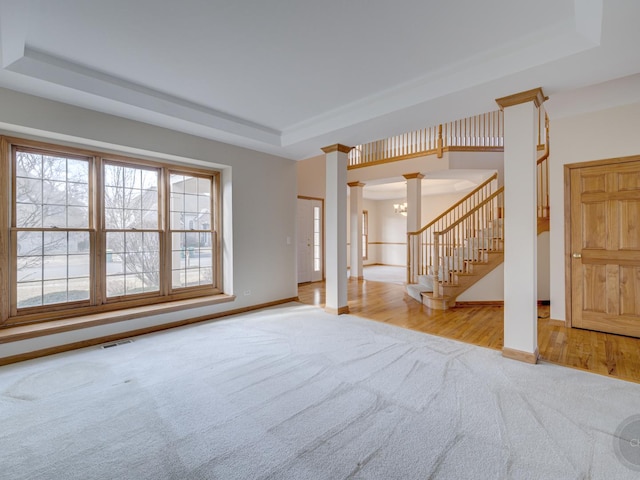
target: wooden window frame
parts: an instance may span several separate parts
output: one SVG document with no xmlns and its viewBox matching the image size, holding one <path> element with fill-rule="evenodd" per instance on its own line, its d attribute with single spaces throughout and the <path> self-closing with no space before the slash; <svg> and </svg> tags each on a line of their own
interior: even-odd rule
<svg viewBox="0 0 640 480">
<path fill-rule="evenodd" d="M 168 302 L 222 296 L 222 279 L 221 218 L 220 171 L 111 154 L 103 152 L 64 146 L 2 135 L 0 142 L 0 296 L 0 328 L 23 324 L 42 323 L 53 320 L 98 314 Z M 89 229 L 90 243 L 91 274 L 90 299 L 86 301 L 17 308 L 17 230 L 15 226 L 15 191 L 14 152 L 23 149 L 77 158 L 81 157 L 89 160 Z M 160 237 L 160 287 L 158 292 L 151 292 L 106 298 L 106 233 L 103 210 L 104 204 L 103 164 L 121 164 L 127 166 L 158 170 L 158 230 Z M 212 250 L 212 285 L 177 288 L 171 288 L 171 232 L 168 213 L 170 202 L 169 172 L 211 179 L 211 221 L 210 230 Z"/>
</svg>

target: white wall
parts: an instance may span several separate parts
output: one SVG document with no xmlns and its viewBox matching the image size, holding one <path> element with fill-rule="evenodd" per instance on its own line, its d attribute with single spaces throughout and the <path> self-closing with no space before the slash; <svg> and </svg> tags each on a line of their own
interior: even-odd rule
<svg viewBox="0 0 640 480">
<path fill-rule="evenodd" d="M 573 163 L 628 156 L 640 154 L 640 103 L 568 117 L 550 120 L 550 269 L 550 284 L 551 318 L 565 321 L 565 274 L 564 231 L 564 165 Z"/>
<path fill-rule="evenodd" d="M 447 152 L 449 165 L 451 169 L 485 169 L 496 170 L 498 173 L 498 185 L 502 187 L 504 176 L 504 156 L 503 152 L 454 152 Z"/>
<path fill-rule="evenodd" d="M 504 264 L 501 264 L 495 269 L 459 296 L 456 300 L 460 302 L 483 301 L 504 301 Z M 549 253 L 549 232 L 544 232 L 538 235 L 537 244 L 537 273 L 538 277 L 537 286 L 537 290 L 538 300 L 547 302 L 550 298 L 549 277 L 549 261 L 550 257 Z"/>
<path fill-rule="evenodd" d="M 233 302 L 133 320 L 58 335 L 2 345 L 2 357 L 25 352 L 180 320 L 295 297 L 297 293 L 295 248 L 296 188 L 296 162 L 289 160 L 177 132 L 0 88 L 0 131 L 13 135 L 130 155 L 167 161 L 179 161 L 200 166 L 213 166 L 222 169 L 224 257 L 229 261 L 224 270 L 224 291 L 238 296 Z"/>
</svg>

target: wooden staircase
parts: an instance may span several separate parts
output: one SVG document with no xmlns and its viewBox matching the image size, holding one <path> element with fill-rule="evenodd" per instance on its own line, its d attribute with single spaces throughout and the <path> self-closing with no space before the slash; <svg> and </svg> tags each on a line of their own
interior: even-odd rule
<svg viewBox="0 0 640 480">
<path fill-rule="evenodd" d="M 504 187 L 497 188 L 497 174 L 495 174 L 434 220 L 418 231 L 407 233 L 407 294 L 430 308 L 443 310 L 455 306 L 456 298 L 501 264 L 504 260 Z M 538 234 L 549 230 L 548 171 L 548 137 L 545 149 L 537 162 L 538 175 L 537 225 Z"/>
<path fill-rule="evenodd" d="M 453 306 L 458 296 L 503 262 L 504 237 L 503 232 L 503 188 L 497 188 L 497 173 L 488 179 L 445 212 L 417 232 L 408 232 L 407 290 L 408 294 L 432 309 L 445 309 Z"/>
</svg>

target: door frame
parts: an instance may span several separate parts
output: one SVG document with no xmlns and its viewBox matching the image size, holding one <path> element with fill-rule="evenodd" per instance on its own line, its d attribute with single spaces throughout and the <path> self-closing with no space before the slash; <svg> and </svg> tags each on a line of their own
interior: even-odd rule
<svg viewBox="0 0 640 480">
<path fill-rule="evenodd" d="M 325 254 L 326 237 L 325 234 L 325 211 L 324 198 L 300 195 L 298 195 L 297 198 L 299 200 L 306 200 L 319 201 L 322 207 L 321 210 L 321 219 L 322 233 L 321 237 L 322 241 L 322 251 L 321 274 L 321 281 L 325 281 L 325 261 L 326 263 Z M 298 232 L 298 228 L 296 226 L 296 236 Z M 297 247 L 297 237 L 296 239 L 296 249 Z M 297 251 L 296 253 L 296 259 L 297 257 Z"/>
<path fill-rule="evenodd" d="M 632 155 L 634 156 L 620 157 L 573 163 L 564 165 L 564 246 L 565 268 L 565 312 L 566 326 L 572 328 L 572 310 L 573 312 L 572 295 L 571 246 L 572 232 L 571 227 L 573 219 L 571 213 L 571 170 L 580 168 L 613 165 L 640 161 L 640 155 Z"/>
</svg>

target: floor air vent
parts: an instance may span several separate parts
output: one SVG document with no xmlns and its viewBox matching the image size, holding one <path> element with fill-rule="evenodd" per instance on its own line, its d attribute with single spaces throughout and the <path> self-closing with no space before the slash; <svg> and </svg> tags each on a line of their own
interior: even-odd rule
<svg viewBox="0 0 640 480">
<path fill-rule="evenodd" d="M 133 340 L 128 340 L 130 339 L 126 340 L 123 340 L 106 344 L 102 345 L 101 346 L 102 349 L 106 349 L 119 346 L 120 345 L 126 344 L 133 343 Z"/>
</svg>

